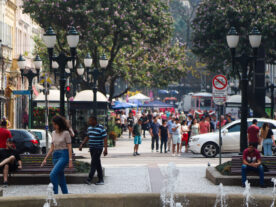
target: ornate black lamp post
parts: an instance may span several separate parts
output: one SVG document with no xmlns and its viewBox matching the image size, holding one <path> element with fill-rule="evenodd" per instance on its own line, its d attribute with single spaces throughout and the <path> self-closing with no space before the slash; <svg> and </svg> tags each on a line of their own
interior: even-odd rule
<svg viewBox="0 0 276 207">
<path fill-rule="evenodd" d="M 97 85 L 98 77 L 101 73 L 101 70 L 96 67 L 93 70 L 91 66 L 92 66 L 93 60 L 89 53 L 88 53 L 84 59 L 85 70 L 80 63 L 79 67 L 77 69 L 77 73 L 79 76 L 83 76 L 85 72 L 85 76 L 84 81 L 88 87 L 93 89 L 93 113 L 94 116 L 97 116 L 97 92 L 98 88 Z M 108 61 L 109 62 L 105 55 L 104 54 L 100 57 L 99 62 L 99 64 L 101 69 L 105 69 L 108 65 Z"/>
<path fill-rule="evenodd" d="M 33 99 L 32 95 L 33 95 L 32 83 L 34 78 L 37 77 L 39 81 L 39 77 L 40 69 L 42 66 L 42 61 L 38 55 L 36 56 L 34 60 L 35 68 L 36 72 L 32 71 L 35 69 L 30 68 L 26 68 L 25 61 L 25 60 L 22 55 L 20 55 L 18 61 L 18 65 L 20 69 L 21 73 L 22 80 L 22 84 L 25 76 L 28 80 L 29 85 L 28 89 L 30 93 L 29 104 L 29 128 L 30 130 L 33 126 L 33 109 L 32 111 L 33 105 Z"/>
<path fill-rule="evenodd" d="M 66 56 L 62 51 L 57 57 L 53 56 L 53 52 L 56 41 L 56 35 L 51 27 L 45 32 L 44 37 L 44 41 L 48 49 L 49 58 L 50 62 L 50 69 L 52 69 L 52 62 L 55 61 L 55 64 L 58 64 L 59 71 L 60 77 L 60 114 L 65 117 L 65 102 L 64 98 L 65 92 L 66 76 L 65 71 L 66 65 L 68 61 L 72 61 L 73 63 L 73 69 L 75 64 L 74 64 L 76 57 L 76 48 L 78 44 L 79 40 L 79 35 L 77 31 L 76 31 L 74 27 L 70 27 L 70 29 L 67 35 L 67 41 L 69 45 L 70 49 L 71 56 Z"/>
<path fill-rule="evenodd" d="M 236 56 L 235 51 L 239 41 L 239 36 L 235 28 L 233 27 L 232 26 L 226 38 L 227 39 L 227 43 L 231 51 L 233 68 L 235 71 L 235 63 L 238 62 L 240 63 L 242 70 L 242 75 L 241 82 L 242 86 L 241 89 L 242 93 L 241 114 L 241 121 L 240 142 L 240 153 L 242 153 L 247 146 L 247 125 L 248 107 L 248 103 L 247 99 L 248 99 L 247 93 L 248 81 L 248 67 L 251 62 L 252 62 L 256 63 L 257 57 L 257 51 L 261 43 L 261 39 L 262 37 L 260 33 L 256 27 L 254 27 L 252 31 L 249 35 L 249 39 L 251 47 L 253 48 L 254 54 L 253 56 L 248 56 L 245 52 L 240 56 Z"/>
</svg>

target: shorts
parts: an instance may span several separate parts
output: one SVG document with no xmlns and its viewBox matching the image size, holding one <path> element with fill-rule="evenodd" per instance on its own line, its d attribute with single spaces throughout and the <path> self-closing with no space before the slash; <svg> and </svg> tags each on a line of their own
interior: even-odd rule
<svg viewBox="0 0 276 207">
<path fill-rule="evenodd" d="M 181 135 L 172 135 L 172 140 L 173 144 L 180 144 L 181 142 Z"/>
<path fill-rule="evenodd" d="M 134 139 L 134 144 L 136 145 L 137 144 L 141 144 L 142 141 L 141 136 L 135 136 Z"/>
</svg>

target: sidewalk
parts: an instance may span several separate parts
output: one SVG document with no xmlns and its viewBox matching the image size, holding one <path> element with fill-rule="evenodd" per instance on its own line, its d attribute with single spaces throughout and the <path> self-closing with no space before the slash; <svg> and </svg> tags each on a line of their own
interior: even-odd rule
<svg viewBox="0 0 276 207">
<path fill-rule="evenodd" d="M 133 156 L 133 137 L 130 141 L 126 132 L 121 139 L 120 137 L 117 142 L 116 147 L 108 148 L 109 155 L 101 159 L 106 171 L 105 185 L 101 186 L 81 184 L 79 185 L 68 185 L 69 192 L 73 194 L 106 193 L 149 193 L 153 192 L 158 193 L 163 187 L 163 182 L 166 169 L 169 162 L 174 162 L 179 170 L 179 175 L 177 179 L 178 184 L 176 191 L 180 193 L 217 193 L 219 189 L 219 186 L 215 186 L 205 178 L 205 172 L 208 162 L 213 166 L 218 165 L 218 158 L 207 159 L 199 155 L 194 155 L 190 153 L 185 153 L 180 157 L 172 157 L 171 154 L 151 153 L 151 140 L 147 133 L 147 138 L 143 140 L 140 150 L 141 156 Z M 32 186 L 9 186 L 8 188 L 4 188 L 3 196 L 17 196 L 40 195 L 46 195 L 47 185 L 34 185 Z M 272 195 L 272 188 L 262 189 L 254 186 L 251 191 L 254 194 Z M 242 193 L 245 189 L 240 187 L 225 186 L 224 189 L 226 193 Z M 76 149 L 73 151 L 78 155 L 86 157 L 85 161 L 90 162 L 90 156 L 87 148 L 80 152 Z M 226 154 L 223 159 L 223 162 L 229 160 L 231 156 Z"/>
</svg>

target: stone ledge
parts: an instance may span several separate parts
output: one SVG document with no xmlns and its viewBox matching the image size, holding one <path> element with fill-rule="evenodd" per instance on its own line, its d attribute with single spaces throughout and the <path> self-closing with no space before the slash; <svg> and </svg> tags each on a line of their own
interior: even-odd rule
<svg viewBox="0 0 276 207">
<path fill-rule="evenodd" d="M 241 175 L 223 175 L 219 172 L 217 171 L 215 167 L 207 167 L 206 170 L 206 178 L 212 182 L 213 184 L 218 185 L 221 183 L 226 186 L 241 186 Z M 259 176 L 247 176 L 247 178 L 252 186 L 259 186 Z M 273 184 L 270 180 L 275 177 L 271 176 L 265 176 L 264 178 L 266 187 L 267 186 L 269 186 L 273 187 Z"/>
<path fill-rule="evenodd" d="M 149 193 L 145 193 L 139 194 L 77 194 L 59 195 L 55 196 L 59 207 L 66 207 L 70 206 L 85 207 L 89 206 L 98 207 L 149 207 L 147 206 L 156 207 L 162 206 L 160 198 L 160 194 Z M 45 202 L 46 196 L 30 196 L 26 197 L 0 197 L 0 206 L 11 207 L 33 207 L 42 206 Z M 185 199 L 188 199 L 189 207 L 213 207 L 216 199 L 216 194 L 203 194 L 190 193 L 186 194 L 176 194 L 176 202 L 184 203 Z M 227 194 L 226 198 L 228 207 L 235 207 L 244 205 L 244 198 L 242 194 Z M 271 196 L 254 195 L 254 203 L 258 206 L 266 207 L 270 207 L 272 200 Z"/>
</svg>

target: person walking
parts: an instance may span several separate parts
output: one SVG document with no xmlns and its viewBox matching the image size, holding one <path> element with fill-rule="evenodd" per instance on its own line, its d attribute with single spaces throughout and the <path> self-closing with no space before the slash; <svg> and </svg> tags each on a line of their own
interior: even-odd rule
<svg viewBox="0 0 276 207">
<path fill-rule="evenodd" d="M 129 132 L 129 139 L 130 139 L 132 134 L 133 128 L 133 127 L 135 120 L 133 114 L 133 113 L 131 110 L 129 113 L 129 117 L 127 119 L 128 128 Z"/>
<path fill-rule="evenodd" d="M 151 122 L 150 133 L 152 137 L 152 145 L 151 143 L 152 153 L 154 149 L 154 143 L 156 143 L 156 152 L 160 151 L 159 150 L 159 130 L 160 126 L 158 122 L 157 117 L 154 117 L 152 124 Z"/>
<path fill-rule="evenodd" d="M 188 152 L 188 146 L 189 134 L 188 136 L 189 131 L 190 131 L 188 126 L 187 124 L 187 120 L 184 120 L 181 126 L 181 131 L 182 137 L 180 149 L 181 150 L 184 145 L 185 147 L 185 152 Z"/>
<path fill-rule="evenodd" d="M 102 169 L 101 160 L 100 158 L 103 151 L 103 155 L 105 156 L 108 154 L 107 147 L 107 133 L 103 125 L 97 123 L 97 117 L 93 116 L 91 116 L 88 121 L 89 126 L 87 130 L 87 135 L 79 147 L 79 150 L 82 151 L 83 145 L 89 141 L 89 145 L 91 158 L 91 167 L 90 172 L 88 178 L 84 181 L 89 185 L 91 185 L 96 169 L 97 171 L 98 179 L 99 179 L 96 185 L 104 185 L 103 173 Z M 104 152 L 103 150 L 104 147 Z"/>
<path fill-rule="evenodd" d="M 142 121 L 142 126 L 143 136 L 145 139 L 145 134 L 148 129 L 149 123 L 149 121 L 145 113 L 143 111 L 141 119 Z"/>
<path fill-rule="evenodd" d="M 162 154 L 163 144 L 164 146 L 164 153 L 167 153 L 167 149 L 168 133 L 169 135 L 168 129 L 167 122 L 168 121 L 164 120 L 163 119 L 162 124 L 159 129 L 159 136 L 161 140 L 160 154 L 161 152 Z"/>
<path fill-rule="evenodd" d="M 134 145 L 134 151 L 133 156 L 140 155 L 138 152 L 139 145 L 140 145 L 142 141 L 141 139 L 142 127 L 141 128 L 142 123 L 142 119 L 140 118 L 136 124 L 134 125 L 133 129 Z"/>
<path fill-rule="evenodd" d="M 268 123 L 264 123 L 261 129 L 260 138 L 260 143 L 262 143 L 263 148 L 264 152 L 264 156 L 272 156 L 272 146 L 275 146 L 275 141 L 273 133 L 271 129 L 270 128 Z"/>
<path fill-rule="evenodd" d="M 47 162 L 48 157 L 53 153 L 53 158 L 52 158 L 54 166 L 50 174 L 50 178 L 51 182 L 53 185 L 54 194 L 58 194 L 58 185 L 59 185 L 63 194 L 68 194 L 68 190 L 64 173 L 64 170 L 68 163 L 69 163 L 69 168 L 73 168 L 72 153 L 71 137 L 67 125 L 65 118 L 62 117 L 58 115 L 53 117 L 52 122 L 52 123 L 54 130 L 52 134 L 52 142 L 51 147 L 49 151 L 43 161 L 41 165 L 42 168 Z"/>
<path fill-rule="evenodd" d="M 192 123 L 190 127 L 191 133 L 190 137 L 191 135 L 191 137 L 195 135 L 198 135 L 200 133 L 199 128 L 199 124 L 197 123 L 197 119 L 194 118 L 192 121 Z"/>
<path fill-rule="evenodd" d="M 258 121 L 255 119 L 253 119 L 252 124 L 250 127 L 249 126 L 247 131 L 248 137 L 248 141 L 249 145 L 251 142 L 256 149 L 258 148 L 259 140 L 259 127 L 257 125 Z"/>
<path fill-rule="evenodd" d="M 172 126 L 174 121 L 172 115 L 170 115 L 168 119 L 167 125 L 168 127 L 168 133 L 169 131 L 168 138 L 168 147 L 167 149 L 169 153 L 171 148 L 172 143 L 171 145 L 172 141 L 172 133 L 173 135 Z"/>
<path fill-rule="evenodd" d="M 201 119 L 200 123 L 199 124 L 199 128 L 200 134 L 204 134 L 210 132 L 210 123 L 205 119 L 207 118 L 203 116 Z"/>
<path fill-rule="evenodd" d="M 1 123 L 0 132 L 0 149 L 5 149 L 6 147 L 6 145 L 7 139 L 12 138 L 11 132 L 7 129 L 7 123 L 6 121 L 2 121 Z"/>
<path fill-rule="evenodd" d="M 126 131 L 127 118 L 124 111 L 122 111 L 121 118 L 122 133 L 122 135 L 124 131 Z"/>
<path fill-rule="evenodd" d="M 177 155 L 179 156 L 181 155 L 180 152 L 181 135 L 181 124 L 179 123 L 179 119 L 177 118 L 176 117 L 175 122 L 172 127 L 173 135 L 173 142 L 172 140 L 173 144 L 172 151 L 172 156 L 176 156 L 175 152 L 175 148 L 177 145 Z"/>
</svg>

